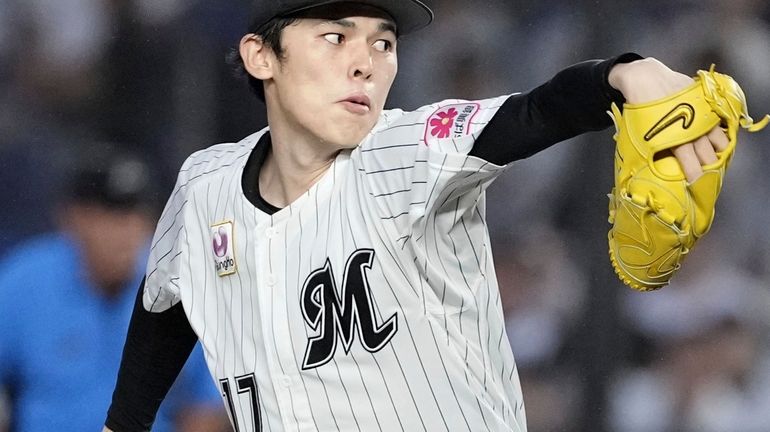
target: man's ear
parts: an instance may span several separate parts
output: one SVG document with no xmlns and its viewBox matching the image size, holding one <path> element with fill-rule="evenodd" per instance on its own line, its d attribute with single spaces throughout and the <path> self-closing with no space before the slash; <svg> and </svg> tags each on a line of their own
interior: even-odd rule
<svg viewBox="0 0 770 432">
<path fill-rule="evenodd" d="M 276 59 L 272 51 L 264 42 L 261 37 L 254 34 L 247 34 L 241 39 L 239 47 L 240 54 L 243 61 L 244 67 L 251 76 L 264 81 L 273 77 L 273 67 Z"/>
</svg>

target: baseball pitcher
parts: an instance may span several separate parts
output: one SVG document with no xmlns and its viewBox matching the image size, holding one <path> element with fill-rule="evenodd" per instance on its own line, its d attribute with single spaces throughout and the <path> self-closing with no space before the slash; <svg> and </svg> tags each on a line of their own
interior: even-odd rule
<svg viewBox="0 0 770 432">
<path fill-rule="evenodd" d="M 266 102 L 269 126 L 239 142 L 216 145 L 193 154 L 184 163 L 155 233 L 145 279 L 134 313 L 106 427 L 107 431 L 149 431 L 160 401 L 197 340 L 202 341 L 208 365 L 236 431 L 526 431 L 525 410 L 515 362 L 507 340 L 485 218 L 485 190 L 511 163 L 571 137 L 611 126 L 610 110 L 619 126 L 619 164 L 639 160 L 691 187 L 679 192 L 689 199 L 705 188 L 713 195 L 740 126 L 752 127 L 743 100 L 729 100 L 729 107 L 719 112 L 717 95 L 738 93 L 730 77 L 706 75 L 696 81 L 653 60 L 631 54 L 575 64 L 532 91 L 482 100 L 447 100 L 410 111 L 383 109 L 397 70 L 398 37 L 426 27 L 433 19 L 432 11 L 419 0 L 314 1 L 310 0 L 255 1 L 253 24 L 240 43 L 236 60 L 257 96 Z M 627 251 L 631 241 L 645 242 L 627 221 L 642 214 L 684 232 L 688 229 L 672 210 L 655 215 L 664 199 L 647 200 L 651 190 L 627 188 L 625 174 L 618 180 L 611 240 L 613 263 L 635 269 L 642 260 Z M 669 150 L 673 163 L 657 168 L 658 160 L 648 152 Z M 640 219 L 645 236 L 663 236 L 664 229 Z M 725 91 L 707 92 L 712 80 Z M 666 98 L 671 101 L 663 107 L 645 109 Z M 659 198 L 668 187 L 663 184 L 651 194 Z M 683 214 L 693 214 L 693 207 L 685 203 Z M 684 248 L 691 245 L 687 237 L 679 236 Z M 644 169 L 633 167 L 631 178 Z"/>
</svg>

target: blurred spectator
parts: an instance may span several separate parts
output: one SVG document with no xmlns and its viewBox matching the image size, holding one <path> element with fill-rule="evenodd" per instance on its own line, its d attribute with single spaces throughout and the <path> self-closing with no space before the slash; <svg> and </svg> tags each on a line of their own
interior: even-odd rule
<svg viewBox="0 0 770 432">
<path fill-rule="evenodd" d="M 586 294 L 587 280 L 568 252 L 565 235 L 546 224 L 533 224 L 513 242 L 501 244 L 496 250 L 496 270 L 499 282 L 501 299 L 506 319 L 506 331 L 516 359 L 527 409 L 527 421 L 530 432 L 538 432 L 569 429 L 577 415 L 582 386 L 568 362 L 564 362 L 563 350 L 568 349 L 573 330 L 579 323 L 579 313 Z"/>
<path fill-rule="evenodd" d="M 762 281 L 753 277 L 734 265 L 730 258 L 722 257 L 719 233 L 713 233 L 696 248 L 670 286 L 653 295 L 632 293 L 627 296 L 627 313 L 634 332 L 647 344 L 650 361 L 626 370 L 615 383 L 610 414 L 613 430 L 632 432 L 764 432 L 770 424 L 770 364 L 767 360 L 768 352 L 761 336 L 768 328 L 767 311 L 770 307 L 770 299 Z"/>
<path fill-rule="evenodd" d="M 691 335 L 673 338 L 662 348 L 650 367 L 627 371 L 615 385 L 610 412 L 613 430 L 628 432 L 764 432 L 770 422 L 770 393 L 768 389 L 770 374 L 766 362 L 760 361 L 758 345 L 758 337 L 754 330 L 738 319 L 721 318 Z"/>
<path fill-rule="evenodd" d="M 496 96 L 509 90 L 512 86 L 503 72 L 505 66 L 513 62 L 510 57 L 500 57 L 496 55 L 516 38 L 503 37 L 513 33 L 515 21 L 500 12 L 503 2 L 496 0 L 481 2 L 470 8 L 467 2 L 456 0 L 444 0 L 435 8 L 436 20 L 430 27 L 412 37 L 408 36 L 399 45 L 399 64 L 401 77 L 397 77 L 391 97 L 399 107 L 421 106 L 427 102 L 449 98 L 479 98 Z M 413 92 L 418 87 L 421 92 Z"/>
<path fill-rule="evenodd" d="M 88 153 L 64 191 L 57 215 L 58 231 L 31 239 L 17 248 L 0 263 L 0 384 L 9 394 L 11 430 L 20 432 L 48 430 L 95 431 L 101 429 L 116 377 L 129 320 L 144 267 L 155 216 L 148 194 L 152 186 L 149 167 L 138 158 L 114 153 L 105 160 Z M 194 352 L 157 419 L 155 430 L 204 431 L 226 430 L 227 421 L 220 398 L 198 349 Z"/>
<path fill-rule="evenodd" d="M 501 249 L 497 255 L 497 274 L 500 287 L 503 309 L 506 314 L 506 330 L 516 357 L 517 365 L 521 368 L 533 368 L 539 365 L 554 365 L 570 330 L 577 322 L 586 291 L 586 278 L 569 255 L 564 234 L 547 225 L 534 224 L 513 243 Z"/>
<path fill-rule="evenodd" d="M 215 91 L 198 84 L 212 78 L 213 66 L 200 61 L 202 50 L 213 50 L 206 42 L 208 35 L 195 31 L 187 32 L 193 19 L 190 15 L 197 2 L 173 0 L 28 0 L 0 0 L 0 104 L 0 148 L 20 146 L 20 142 L 39 141 L 41 135 L 51 138 L 58 145 L 82 141 L 104 141 L 119 142 L 123 148 L 142 153 L 164 168 L 158 174 L 161 190 L 170 191 L 179 164 L 191 152 L 211 141 L 214 130 Z"/>
</svg>

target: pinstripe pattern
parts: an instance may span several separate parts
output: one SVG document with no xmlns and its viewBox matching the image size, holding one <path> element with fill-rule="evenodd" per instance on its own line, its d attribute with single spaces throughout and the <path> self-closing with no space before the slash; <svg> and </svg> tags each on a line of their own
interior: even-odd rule
<svg viewBox="0 0 770 432">
<path fill-rule="evenodd" d="M 182 167 L 176 187 L 158 224 L 147 269 L 145 308 L 160 312 L 181 300 L 191 324 L 202 341 L 213 378 L 228 386 L 233 417 L 240 431 L 262 430 L 277 431 L 341 430 L 346 431 L 526 431 L 525 416 L 514 360 L 504 332 L 503 318 L 484 216 L 484 190 L 504 168 L 467 156 L 476 138 L 506 97 L 474 102 L 447 101 L 410 112 L 388 110 L 358 149 L 341 153 L 321 180 L 289 206 L 271 215 L 254 207 L 244 195 L 240 182 L 246 161 L 265 130 L 234 144 L 220 144 L 192 155 Z M 347 310 L 351 323 L 339 319 L 337 326 L 354 325 L 348 347 L 338 327 L 312 327 L 302 299 L 304 290 L 326 289 L 305 285 L 311 275 L 324 270 L 327 259 L 338 299 L 344 303 L 346 290 L 358 289 L 356 296 L 365 296 L 371 311 L 340 302 L 340 314 Z M 218 277 L 216 246 L 212 247 L 212 225 L 231 222 L 231 245 L 236 273 Z M 467 111 L 467 124 L 455 127 L 453 137 L 432 139 L 430 120 L 447 106 Z M 304 367 L 310 338 L 322 338 L 321 330 L 336 333 L 333 355 L 324 363 Z M 367 267 L 345 269 L 355 251 L 373 250 L 373 259 Z M 378 328 L 391 339 L 372 350 L 362 340 Z M 235 386 L 248 384 L 252 373 L 256 384 L 257 405 L 252 405 L 253 391 Z M 363 313 L 370 314 L 374 329 L 362 329 Z M 331 300 L 319 293 L 311 301 L 318 305 Z M 347 279 L 365 281 L 363 288 L 346 285 Z"/>
</svg>

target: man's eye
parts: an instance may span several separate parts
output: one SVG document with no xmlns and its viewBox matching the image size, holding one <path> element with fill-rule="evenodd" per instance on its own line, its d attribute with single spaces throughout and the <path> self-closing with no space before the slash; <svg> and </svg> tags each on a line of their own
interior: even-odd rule
<svg viewBox="0 0 770 432">
<path fill-rule="evenodd" d="M 390 51 L 392 47 L 392 43 L 390 41 L 384 40 L 380 40 L 376 41 L 374 45 L 373 45 L 375 49 L 381 52 L 386 52 Z"/>
<path fill-rule="evenodd" d="M 324 34 L 324 38 L 328 41 L 333 44 L 338 45 L 342 43 L 345 37 L 341 34 L 334 33 Z"/>
</svg>

